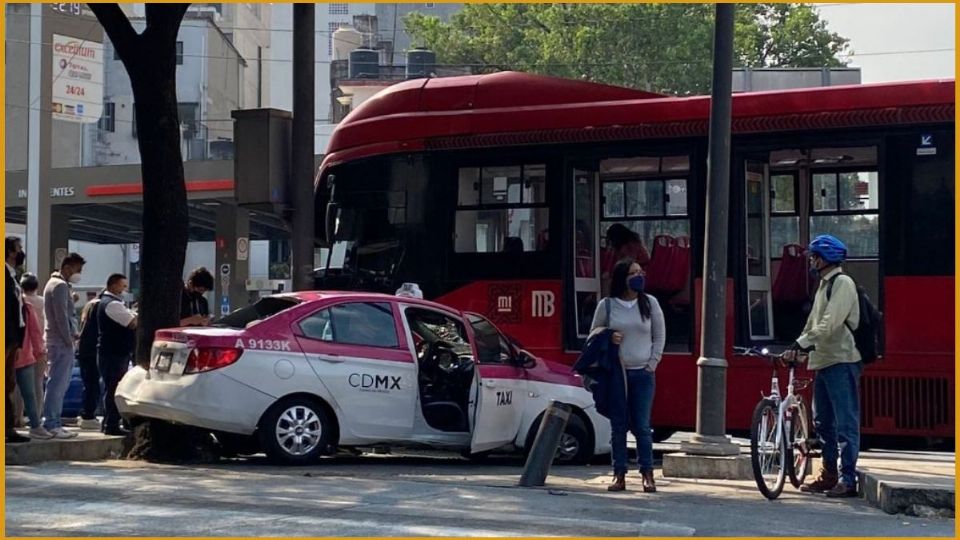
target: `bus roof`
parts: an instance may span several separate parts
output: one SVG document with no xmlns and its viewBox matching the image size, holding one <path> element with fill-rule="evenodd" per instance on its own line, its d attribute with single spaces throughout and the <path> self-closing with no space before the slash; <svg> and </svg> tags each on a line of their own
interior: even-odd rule
<svg viewBox="0 0 960 540">
<path fill-rule="evenodd" d="M 548 144 L 706 136 L 709 120 L 710 96 L 673 97 L 611 86 L 514 72 L 503 72 L 485 75 L 412 80 L 393 85 L 363 103 L 338 125 L 331 139 L 317 179 L 332 165 L 364 157 L 416 151 Z M 798 89 L 734 94 L 732 131 L 736 134 L 954 122 L 954 79 Z"/>
</svg>

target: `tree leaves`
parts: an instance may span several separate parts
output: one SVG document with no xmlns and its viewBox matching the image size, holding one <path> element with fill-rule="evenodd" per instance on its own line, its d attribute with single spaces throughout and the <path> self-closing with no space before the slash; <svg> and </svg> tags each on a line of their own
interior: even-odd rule
<svg viewBox="0 0 960 540">
<path fill-rule="evenodd" d="M 711 73 L 714 6 L 707 4 L 468 4 L 445 24 L 437 18 L 413 12 L 403 19 L 415 44 L 435 50 L 440 64 L 452 67 L 467 66 L 476 74 L 508 69 L 683 95 L 708 93 Z M 835 67 L 845 65 L 836 57 L 847 49 L 847 39 L 829 31 L 814 7 L 802 4 L 740 4 L 735 25 L 735 57 L 739 65 L 745 67 Z"/>
</svg>

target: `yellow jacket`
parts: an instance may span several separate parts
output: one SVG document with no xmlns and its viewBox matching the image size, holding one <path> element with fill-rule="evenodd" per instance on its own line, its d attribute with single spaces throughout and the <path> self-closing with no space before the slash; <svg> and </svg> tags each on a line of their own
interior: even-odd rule
<svg viewBox="0 0 960 540">
<path fill-rule="evenodd" d="M 816 347 L 809 355 L 808 367 L 812 370 L 818 370 L 839 363 L 853 363 L 862 360 L 857 350 L 851 329 L 857 329 L 860 315 L 858 298 L 856 286 L 852 278 L 842 273 L 839 267 L 822 277 L 811 311 L 802 333 L 796 342 L 803 348 Z M 840 273 L 833 284 L 829 301 L 826 296 L 829 280 Z"/>
</svg>

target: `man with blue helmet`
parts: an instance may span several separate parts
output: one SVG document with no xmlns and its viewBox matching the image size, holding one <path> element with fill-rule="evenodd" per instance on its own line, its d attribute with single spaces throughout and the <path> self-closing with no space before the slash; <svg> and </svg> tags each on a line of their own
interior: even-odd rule
<svg viewBox="0 0 960 540">
<path fill-rule="evenodd" d="M 801 486 L 801 491 L 809 493 L 826 493 L 828 497 L 852 497 L 857 495 L 857 480 L 856 465 L 859 449 L 859 381 L 862 370 L 861 358 L 852 333 L 859 323 L 859 305 L 856 284 L 851 278 L 843 273 L 841 265 L 847 255 L 847 248 L 839 239 L 830 235 L 819 235 L 808 245 L 808 253 L 811 272 L 818 275 L 820 282 L 809 317 L 801 334 L 794 345 L 785 355 L 786 360 L 793 360 L 798 350 L 809 351 L 808 368 L 816 372 L 814 387 L 814 421 L 818 435 L 823 442 L 822 467 L 818 476 L 813 482 Z M 841 464 L 839 474 L 837 470 L 838 453 Z"/>
</svg>

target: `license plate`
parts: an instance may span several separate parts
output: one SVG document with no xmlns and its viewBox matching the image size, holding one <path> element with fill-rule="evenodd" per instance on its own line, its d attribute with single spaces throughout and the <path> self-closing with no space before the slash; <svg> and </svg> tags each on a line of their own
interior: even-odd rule
<svg viewBox="0 0 960 540">
<path fill-rule="evenodd" d="M 158 356 L 155 368 L 158 371 L 169 371 L 172 361 L 173 357 L 173 353 L 169 352 L 161 352 Z"/>
</svg>

